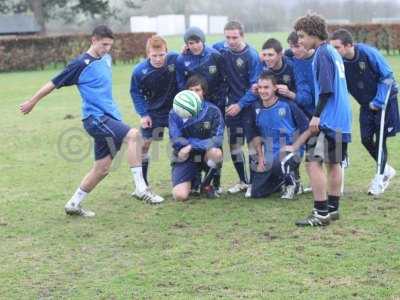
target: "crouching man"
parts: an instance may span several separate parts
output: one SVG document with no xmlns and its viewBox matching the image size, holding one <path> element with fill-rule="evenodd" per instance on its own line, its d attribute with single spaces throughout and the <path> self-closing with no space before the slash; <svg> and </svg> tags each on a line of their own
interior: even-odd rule
<svg viewBox="0 0 400 300">
<path fill-rule="evenodd" d="M 201 183 L 201 192 L 211 199 L 216 196 L 214 188 L 210 184 L 221 165 L 223 157 L 221 148 L 223 143 L 224 123 L 221 112 L 218 107 L 207 101 L 202 100 L 207 88 L 205 81 L 199 76 L 194 76 L 188 79 L 186 87 L 191 90 L 184 90 L 177 95 L 174 100 L 174 106 L 169 115 L 169 130 L 170 138 L 174 152 L 172 164 L 172 170 L 173 198 L 179 201 L 184 201 L 188 200 L 192 186 L 203 165 L 206 164 L 209 168 L 207 173 Z"/>
<path fill-rule="evenodd" d="M 257 87 L 260 100 L 253 104 L 252 109 L 253 116 L 251 130 L 248 134 L 248 140 L 251 140 L 251 147 L 253 154 L 256 154 L 257 158 L 252 160 L 257 162 L 257 166 L 252 166 L 251 170 L 253 180 L 251 193 L 251 197 L 257 198 L 264 197 L 276 192 L 283 191 L 282 198 L 287 199 L 292 199 L 297 191 L 299 184 L 295 175 L 300 163 L 301 159 L 299 154 L 285 157 L 281 163 L 280 156 L 282 148 L 286 145 L 290 145 L 294 142 L 296 137 L 308 128 L 308 119 L 301 109 L 294 103 L 276 95 L 278 87 L 275 76 L 264 71 L 260 76 L 258 80 Z"/>
</svg>

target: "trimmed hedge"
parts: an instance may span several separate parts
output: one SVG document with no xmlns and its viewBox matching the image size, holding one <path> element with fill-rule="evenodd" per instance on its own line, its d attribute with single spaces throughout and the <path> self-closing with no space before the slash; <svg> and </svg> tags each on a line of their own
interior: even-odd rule
<svg viewBox="0 0 400 300">
<path fill-rule="evenodd" d="M 37 36 L 31 37 L 18 37 L 6 39 L 0 39 L 0 71 L 31 70 L 42 69 L 51 64 L 66 64 L 72 59 L 81 53 L 85 52 L 90 46 L 90 35 L 78 34 L 80 35 L 66 35 L 41 37 Z M 147 39 L 155 33 L 118 33 L 114 35 L 114 44 L 111 52 L 114 61 L 130 62 L 137 58 L 145 56 L 145 47 Z"/>
<path fill-rule="evenodd" d="M 386 50 L 387 54 L 390 54 L 391 50 L 398 50 L 400 53 L 400 23 L 386 24 L 363 24 L 332 24 L 328 26 L 328 31 L 333 32 L 340 28 L 344 28 L 350 31 L 353 35 L 354 41 L 360 42 L 367 43 L 374 46 L 379 49 Z"/>
</svg>

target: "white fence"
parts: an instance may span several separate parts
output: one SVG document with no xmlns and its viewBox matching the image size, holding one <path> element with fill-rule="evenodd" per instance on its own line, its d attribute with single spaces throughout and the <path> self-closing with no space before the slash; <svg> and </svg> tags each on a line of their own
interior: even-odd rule
<svg viewBox="0 0 400 300">
<path fill-rule="evenodd" d="M 167 36 L 168 35 L 182 35 L 185 31 L 185 19 L 184 15 L 160 15 L 155 17 L 141 16 L 132 16 L 130 19 L 131 32 L 155 32 L 161 35 Z M 225 16 L 192 15 L 190 15 L 189 19 L 190 25 L 188 26 L 196 26 L 202 29 L 207 34 L 222 34 L 224 26 L 229 19 Z"/>
</svg>

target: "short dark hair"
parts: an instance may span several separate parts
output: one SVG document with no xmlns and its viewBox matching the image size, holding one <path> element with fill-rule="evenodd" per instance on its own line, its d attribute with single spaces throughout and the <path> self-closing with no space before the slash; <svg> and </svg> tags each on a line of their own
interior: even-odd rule
<svg viewBox="0 0 400 300">
<path fill-rule="evenodd" d="M 238 21 L 229 21 L 224 27 L 224 31 L 229 30 L 239 30 L 241 36 L 245 35 L 244 34 L 244 25 Z"/>
<path fill-rule="evenodd" d="M 347 30 L 343 28 L 341 28 L 333 32 L 333 33 L 330 38 L 332 40 L 339 40 L 341 41 L 343 45 L 347 46 L 348 45 L 353 45 L 353 38 L 351 33 Z"/>
<path fill-rule="evenodd" d="M 312 14 L 310 13 L 296 20 L 294 27 L 294 28 L 296 32 L 301 31 L 303 31 L 309 35 L 312 36 L 318 37 L 319 39 L 324 41 L 328 39 L 327 25 L 325 19 L 322 17 L 316 14 Z"/>
<path fill-rule="evenodd" d="M 113 33 L 111 29 L 108 26 L 104 25 L 100 25 L 95 27 L 92 33 L 92 37 L 101 38 L 107 38 L 114 39 Z"/>
<path fill-rule="evenodd" d="M 265 70 L 267 71 L 263 71 L 260 75 L 258 79 L 259 80 L 271 80 L 271 83 L 272 81 L 273 85 L 276 85 L 277 83 L 277 79 L 275 75 L 269 70 Z"/>
<path fill-rule="evenodd" d="M 281 53 L 283 49 L 281 44 L 278 40 L 274 38 L 270 38 L 263 44 L 262 49 L 263 50 L 272 48 L 273 49 L 278 53 Z"/>
<path fill-rule="evenodd" d="M 185 88 L 188 89 L 195 86 L 200 85 L 203 91 L 203 93 L 205 96 L 208 92 L 208 85 L 206 79 L 202 76 L 198 74 L 196 74 L 189 77 L 186 83 Z"/>
<path fill-rule="evenodd" d="M 298 36 L 296 32 L 294 31 L 292 31 L 289 35 L 287 39 L 288 44 L 297 45 L 298 43 Z"/>
</svg>

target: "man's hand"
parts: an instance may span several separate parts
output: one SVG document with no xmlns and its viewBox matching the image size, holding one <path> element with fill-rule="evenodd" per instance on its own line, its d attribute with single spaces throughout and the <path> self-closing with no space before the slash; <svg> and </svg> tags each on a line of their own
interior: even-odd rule
<svg viewBox="0 0 400 300">
<path fill-rule="evenodd" d="M 145 129 L 146 128 L 151 128 L 152 126 L 152 120 L 150 116 L 145 116 L 143 117 L 142 117 L 140 121 L 141 123 L 141 127 Z"/>
<path fill-rule="evenodd" d="M 320 130 L 319 131 L 320 118 L 318 117 L 313 116 L 309 124 L 309 126 L 311 133 L 315 134 L 319 132 Z"/>
<path fill-rule="evenodd" d="M 255 93 L 253 94 L 258 95 L 258 84 L 254 83 L 253 85 L 252 83 L 251 89 L 250 89 L 252 93 Z"/>
<path fill-rule="evenodd" d="M 277 84 L 277 92 L 281 95 L 293 100 L 295 97 L 295 93 L 294 93 L 288 89 L 287 85 L 281 84 Z"/>
<path fill-rule="evenodd" d="M 178 153 L 178 159 L 181 163 L 182 162 L 187 160 L 192 149 L 192 147 L 190 144 L 180 149 L 180 151 Z"/>
<path fill-rule="evenodd" d="M 233 104 L 229 106 L 226 110 L 226 114 L 231 117 L 235 117 L 241 110 L 241 109 L 239 105 L 240 104 Z"/>
<path fill-rule="evenodd" d="M 26 101 L 20 104 L 20 109 L 21 113 L 26 114 L 30 113 L 34 107 L 36 103 L 32 102 L 34 101 L 29 100 L 27 101 Z"/>
</svg>

